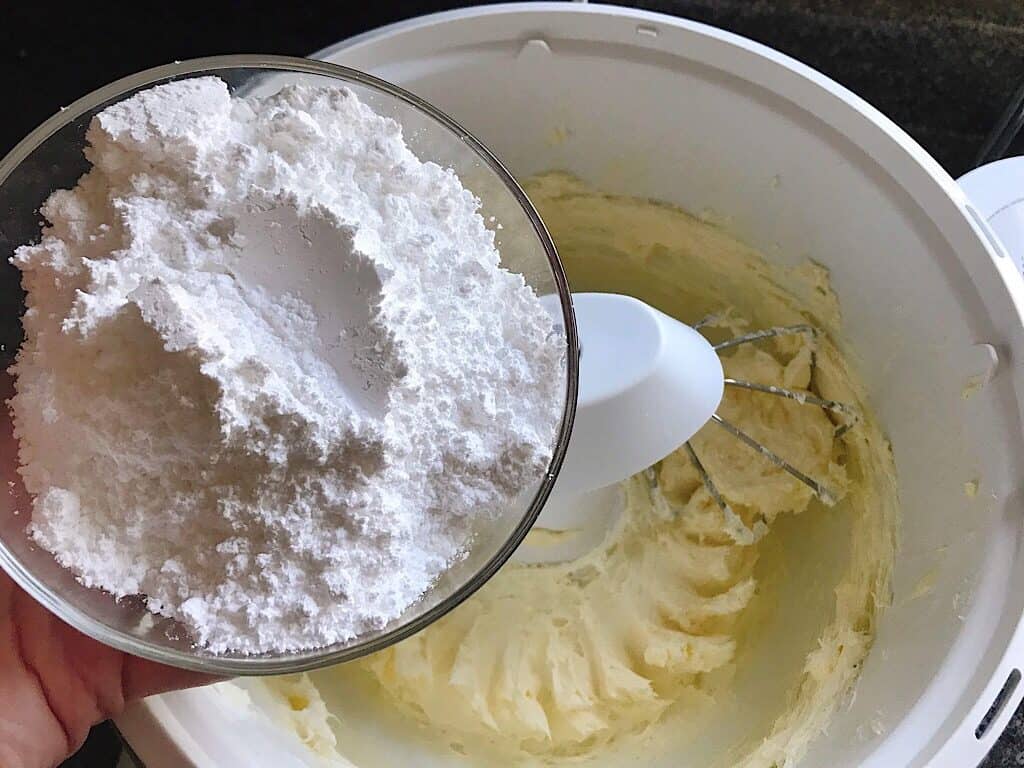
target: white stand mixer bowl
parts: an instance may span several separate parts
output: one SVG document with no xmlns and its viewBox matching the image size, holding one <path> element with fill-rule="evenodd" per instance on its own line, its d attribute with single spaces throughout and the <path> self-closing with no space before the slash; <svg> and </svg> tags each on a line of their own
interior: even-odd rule
<svg viewBox="0 0 1024 768">
<path fill-rule="evenodd" d="M 564 3 L 530 3 L 462 10 L 404 22 L 339 44 L 320 56 L 372 72 L 429 99 L 482 138 L 519 178 L 550 169 L 567 169 L 609 192 L 663 200 L 696 213 L 711 209 L 728 230 L 768 255 L 794 264 L 809 257 L 827 266 L 843 307 L 845 329 L 879 417 L 891 438 L 900 477 L 903 520 L 892 607 L 884 613 L 854 699 L 840 711 L 801 764 L 801 768 L 908 768 L 977 766 L 1024 696 L 1018 671 L 1024 663 L 1023 517 L 1024 283 L 1012 259 L 1000 256 L 998 243 L 961 189 L 913 140 L 868 104 L 820 74 L 776 52 L 733 35 L 681 19 L 624 8 Z M 122 721 L 127 736 L 150 767 L 189 764 L 156 738 L 134 738 L 147 727 L 166 734 L 205 717 L 203 752 L 191 761 L 202 766 L 241 764 L 230 718 L 220 720 L 210 691 L 189 691 L 137 707 Z M 410 747 L 380 732 L 381 749 L 392 749 L 392 764 L 443 765 L 419 760 Z M 290 765 L 269 752 L 242 757 L 250 765 Z M 977 498 L 965 497 L 964 483 L 980 480 Z M 963 392 L 970 381 L 984 382 L 967 400 Z M 211 733 L 224 724 L 220 742 Z M 931 588 L 915 595 L 924 579 Z"/>
</svg>

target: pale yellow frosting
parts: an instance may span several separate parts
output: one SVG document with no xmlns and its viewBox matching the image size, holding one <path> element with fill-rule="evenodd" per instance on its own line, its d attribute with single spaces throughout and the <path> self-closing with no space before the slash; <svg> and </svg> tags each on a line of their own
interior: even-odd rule
<svg viewBox="0 0 1024 768">
<path fill-rule="evenodd" d="M 585 760 L 600 764 L 603 755 L 655 755 L 659 745 L 685 755 L 690 725 L 745 712 L 737 697 L 744 664 L 770 664 L 758 643 L 785 630 L 770 627 L 779 596 L 762 595 L 759 559 L 785 563 L 785 544 L 773 541 L 773 527 L 782 516 L 842 515 L 848 520 L 845 568 L 835 580 L 831 614 L 815 617 L 821 632 L 789 679 L 775 681 L 781 706 L 761 722 L 736 727 L 737 737 L 712 762 L 751 768 L 794 765 L 849 689 L 871 644 L 877 613 L 885 603 L 894 547 L 896 500 L 892 456 L 840 347 L 839 308 L 823 270 L 810 264 L 791 269 L 773 266 L 721 230 L 676 209 L 648 201 L 605 196 L 569 177 L 552 173 L 526 185 L 555 237 L 575 290 L 613 290 L 636 295 L 687 322 L 719 312 L 707 333 L 718 340 L 754 328 L 809 322 L 822 330 L 816 339 L 801 334 L 737 348 L 722 357 L 727 376 L 819 394 L 854 405 L 861 417 L 845 435 L 835 438 L 836 421 L 814 406 L 730 387 L 718 412 L 842 498 L 836 509 L 825 508 L 809 489 L 712 423 L 691 444 L 737 517 L 724 517 L 683 449 L 623 484 L 626 511 L 601 546 L 574 562 L 536 566 L 510 563 L 468 602 L 418 635 L 348 667 L 266 683 L 281 706 L 275 716 L 331 761 L 362 766 L 331 733 L 328 710 L 318 694 L 350 686 L 353 694 L 376 697 L 420 734 L 434 734 L 441 754 L 447 750 L 464 765 L 509 765 Z"/>
</svg>

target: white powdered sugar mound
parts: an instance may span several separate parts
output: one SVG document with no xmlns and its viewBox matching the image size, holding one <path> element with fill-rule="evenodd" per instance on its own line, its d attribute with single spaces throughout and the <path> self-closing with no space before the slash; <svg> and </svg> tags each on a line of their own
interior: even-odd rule
<svg viewBox="0 0 1024 768">
<path fill-rule="evenodd" d="M 291 86 L 264 100 L 232 98 L 219 78 L 197 78 L 152 88 L 103 111 L 88 129 L 90 171 L 72 191 L 56 191 L 41 210 L 48 222 L 40 244 L 21 247 L 14 258 L 27 292 L 26 339 L 15 366 L 17 393 L 12 401 L 25 485 L 35 498 L 30 534 L 85 584 L 122 596 L 144 594 L 152 611 L 181 620 L 209 650 L 255 653 L 318 647 L 350 639 L 399 617 L 465 551 L 474 521 L 499 509 L 540 478 L 548 463 L 564 399 L 564 346 L 537 297 L 520 276 L 501 269 L 493 237 L 478 212 L 479 202 L 451 171 L 421 161 L 406 147 L 398 124 L 376 114 L 346 89 Z"/>
</svg>

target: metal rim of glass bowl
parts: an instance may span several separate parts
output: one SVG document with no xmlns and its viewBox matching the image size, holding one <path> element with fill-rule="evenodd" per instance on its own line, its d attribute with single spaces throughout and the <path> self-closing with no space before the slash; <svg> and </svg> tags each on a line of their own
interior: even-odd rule
<svg viewBox="0 0 1024 768">
<path fill-rule="evenodd" d="M 261 69 L 327 77 L 380 91 L 419 110 L 452 133 L 504 182 L 505 186 L 522 207 L 545 253 L 560 298 L 566 341 L 566 398 L 557 439 L 549 466 L 528 509 L 510 537 L 490 560 L 460 587 L 419 616 L 379 636 L 338 649 L 330 647 L 284 654 L 243 656 L 216 656 L 197 647 L 194 654 L 176 650 L 112 629 L 66 601 L 39 580 L 0 541 L 0 566 L 32 597 L 71 626 L 94 639 L 114 648 L 158 662 L 205 673 L 263 675 L 301 672 L 359 658 L 389 646 L 421 630 L 461 604 L 495 574 L 525 538 L 547 500 L 565 456 L 576 408 L 579 346 L 568 281 L 548 230 L 520 185 L 495 155 L 482 143 L 448 115 L 412 93 L 366 73 L 339 65 L 295 57 L 262 55 L 231 55 L 199 58 L 152 68 L 110 83 L 75 101 L 32 131 L 0 161 L 0 185 L 34 151 L 60 129 L 102 104 L 141 88 L 201 74 L 234 69 Z"/>
</svg>

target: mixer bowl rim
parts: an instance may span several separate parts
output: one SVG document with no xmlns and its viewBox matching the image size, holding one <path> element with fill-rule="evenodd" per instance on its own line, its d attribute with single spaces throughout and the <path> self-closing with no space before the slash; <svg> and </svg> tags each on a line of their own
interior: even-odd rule
<svg viewBox="0 0 1024 768">
<path fill-rule="evenodd" d="M 898 177 L 900 186 L 926 192 L 929 199 L 921 204 L 933 219 L 942 219 L 942 233 L 957 247 L 958 253 L 970 253 L 995 267 L 999 285 L 1008 299 L 1001 308 L 1007 310 L 1006 323 L 1018 326 L 1024 325 L 1024 282 L 958 184 L 912 137 L 863 99 L 817 71 L 784 54 L 743 37 L 701 23 L 636 8 L 576 2 L 538 2 L 527 4 L 505 3 L 426 14 L 392 23 L 340 41 L 310 55 L 315 58 L 328 58 L 369 44 L 376 44 L 406 32 L 450 22 L 471 22 L 504 16 L 537 20 L 538 37 L 543 37 L 543 22 L 561 13 L 579 37 L 601 43 L 613 24 L 629 21 L 628 34 L 639 34 L 640 24 L 679 30 L 729 48 L 727 53 L 753 56 L 765 79 L 772 77 L 800 87 L 802 93 L 821 107 L 814 114 L 830 116 L 832 127 L 861 146 L 880 141 L 894 154 L 900 167 Z M 1017 617 L 1015 631 L 1010 636 L 982 696 L 952 736 L 942 744 L 921 745 L 928 752 L 930 765 L 977 765 L 992 744 L 975 738 L 974 726 L 998 694 L 1009 671 L 1024 663 L 1024 617 Z M 176 724 L 173 708 L 158 700 L 137 704 L 124 723 L 129 737 L 145 728 L 147 737 L 154 729 L 165 734 Z M 990 728 L 989 734 L 1000 732 L 1024 697 L 1024 687 L 1018 687 Z M 1018 366 L 1016 392 L 1024 392 L 1024 367 Z M 686 54 L 666 43 L 663 52 L 682 57 Z M 643 45 L 655 45 L 651 37 L 644 37 Z M 515 27 L 525 30 L 532 26 L 516 22 Z M 770 85 L 763 86 L 774 93 L 780 91 Z M 994 289 L 989 283 L 987 297 Z"/>
</svg>

